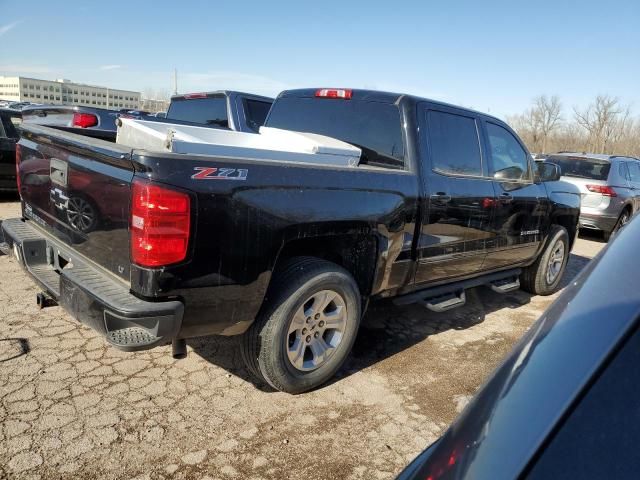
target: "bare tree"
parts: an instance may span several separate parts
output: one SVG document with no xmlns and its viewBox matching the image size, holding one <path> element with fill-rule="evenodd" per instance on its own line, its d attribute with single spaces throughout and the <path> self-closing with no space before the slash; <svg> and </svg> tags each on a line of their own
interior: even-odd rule
<svg viewBox="0 0 640 480">
<path fill-rule="evenodd" d="M 589 149 L 595 153 L 612 153 L 614 147 L 616 142 L 624 132 L 630 119 L 630 107 L 621 105 L 618 98 L 605 95 L 598 95 L 593 103 L 583 110 L 579 110 L 574 107 L 574 114 L 576 122 L 589 133 Z"/>
<path fill-rule="evenodd" d="M 541 149 L 543 153 L 547 153 L 547 144 L 549 137 L 560 125 L 562 121 L 562 105 L 558 96 L 547 97 L 545 94 L 534 99 L 534 105 L 531 111 L 531 115 L 535 120 L 539 134 L 541 143 Z"/>
<path fill-rule="evenodd" d="M 533 151 L 542 153 L 547 152 L 548 143 L 550 135 L 559 128 L 562 122 L 562 105 L 558 96 L 551 96 L 541 95 L 533 99 L 533 106 L 522 114 L 508 118 L 508 120 L 530 146 Z"/>
</svg>

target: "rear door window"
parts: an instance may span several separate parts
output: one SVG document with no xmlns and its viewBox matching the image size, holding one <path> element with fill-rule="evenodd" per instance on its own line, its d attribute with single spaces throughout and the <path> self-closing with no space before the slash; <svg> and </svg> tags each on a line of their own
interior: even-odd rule
<svg viewBox="0 0 640 480">
<path fill-rule="evenodd" d="M 215 97 L 197 98 L 180 98 L 172 100 L 166 118 L 197 123 L 201 124 L 229 128 L 227 108 L 227 100 L 225 96 L 213 96 Z"/>
<path fill-rule="evenodd" d="M 471 176 L 482 176 L 482 166 L 480 146 L 476 120 L 470 117 L 432 110 L 427 112 L 428 132 L 428 138 L 431 156 L 432 168 L 435 172 L 452 175 Z"/>
<path fill-rule="evenodd" d="M 264 125 L 268 113 L 271 107 L 271 103 L 256 100 L 246 99 L 244 103 L 245 107 L 245 113 L 248 127 L 257 132 L 260 126 Z"/>
<path fill-rule="evenodd" d="M 629 177 L 631 182 L 636 183 L 640 183 L 640 162 L 633 161 L 631 162 L 627 162 L 627 164 L 629 172 Z"/>
<path fill-rule="evenodd" d="M 622 179 L 630 180 L 630 178 L 627 166 L 627 162 L 620 162 L 619 167 L 619 174 Z"/>
</svg>

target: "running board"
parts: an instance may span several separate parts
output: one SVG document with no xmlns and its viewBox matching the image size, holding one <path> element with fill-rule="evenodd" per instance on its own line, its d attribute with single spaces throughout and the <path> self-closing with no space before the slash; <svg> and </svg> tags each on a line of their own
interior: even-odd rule
<svg viewBox="0 0 640 480">
<path fill-rule="evenodd" d="M 495 281 L 490 283 L 490 287 L 494 292 L 502 294 L 508 293 L 520 289 L 520 284 L 519 277 L 515 276 L 515 277 L 508 278 L 501 280 Z"/>
<path fill-rule="evenodd" d="M 520 288 L 519 277 L 522 269 L 511 269 L 470 279 L 430 288 L 397 297 L 392 301 L 396 305 L 405 305 L 418 303 L 435 312 L 443 312 L 466 304 L 465 289 L 486 285 L 498 293 L 507 293 Z"/>
<path fill-rule="evenodd" d="M 466 298 L 464 290 L 461 291 L 430 298 L 425 298 L 420 302 L 429 310 L 440 313 L 463 305 L 466 303 Z"/>
</svg>

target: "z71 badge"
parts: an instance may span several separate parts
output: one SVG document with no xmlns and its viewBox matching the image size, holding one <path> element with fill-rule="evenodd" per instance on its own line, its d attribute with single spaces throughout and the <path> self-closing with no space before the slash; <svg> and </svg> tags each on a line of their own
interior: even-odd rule
<svg viewBox="0 0 640 480">
<path fill-rule="evenodd" d="M 243 181 L 247 180 L 248 173 L 248 169 L 221 168 L 213 167 L 194 167 L 194 170 L 198 173 L 194 173 L 190 178 L 197 180 L 228 180 Z"/>
</svg>

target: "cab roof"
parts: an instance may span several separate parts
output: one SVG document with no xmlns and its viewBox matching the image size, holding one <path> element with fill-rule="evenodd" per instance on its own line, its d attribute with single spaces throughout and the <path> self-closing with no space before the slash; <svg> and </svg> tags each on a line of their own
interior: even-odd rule
<svg viewBox="0 0 640 480">
<path fill-rule="evenodd" d="M 493 119 L 501 123 L 505 121 L 491 115 L 468 108 L 428 98 L 407 94 L 393 92 L 364 89 L 350 89 L 344 88 L 352 91 L 352 99 L 360 101 L 365 101 L 398 104 L 404 100 L 414 103 L 424 102 L 428 102 L 432 104 L 453 108 L 471 113 L 475 115 L 481 115 L 485 117 Z M 329 87 L 318 87 L 316 88 L 292 89 L 281 92 L 277 97 L 290 97 L 309 98 L 314 97 L 317 91 Z"/>
</svg>

